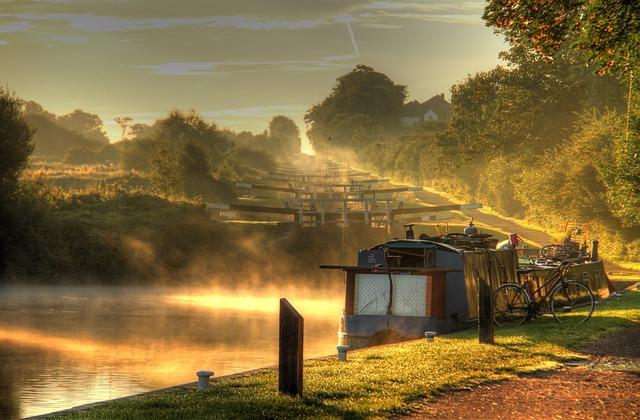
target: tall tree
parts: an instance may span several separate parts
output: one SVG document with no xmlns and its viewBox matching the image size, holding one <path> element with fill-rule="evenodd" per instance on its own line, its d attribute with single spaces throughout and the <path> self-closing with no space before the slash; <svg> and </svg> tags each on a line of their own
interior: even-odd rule
<svg viewBox="0 0 640 420">
<path fill-rule="evenodd" d="M 354 70 L 338 78 L 336 83 L 329 96 L 320 103 L 313 106 L 305 115 L 305 120 L 310 126 L 308 134 L 317 151 L 332 145 L 341 146 L 363 146 L 362 142 L 367 142 L 375 140 L 374 136 L 381 132 L 390 132 L 398 128 L 400 115 L 407 94 L 405 86 L 397 85 L 387 76 L 367 66 L 357 65 Z M 354 141 L 355 133 L 359 134 Z"/>
<path fill-rule="evenodd" d="M 32 138 L 33 132 L 25 120 L 23 114 L 23 102 L 12 93 L 0 87 L 0 201 L 6 200 L 6 194 L 10 193 L 16 188 L 19 175 L 22 170 L 26 167 L 29 156 L 33 149 Z"/>
<path fill-rule="evenodd" d="M 120 126 L 121 130 L 121 141 L 124 141 L 128 132 L 129 126 L 133 120 L 129 117 L 127 116 L 123 116 L 125 117 L 118 117 L 114 118 L 114 121 Z"/>
<path fill-rule="evenodd" d="M 274 116 L 269 124 L 269 136 L 274 145 L 274 148 L 276 152 L 288 154 L 293 153 L 298 153 L 301 147 L 300 132 L 294 121 L 285 116 L 280 115 L 278 116 Z"/>
<path fill-rule="evenodd" d="M 193 142 L 203 150 L 212 165 L 216 165 L 221 161 L 223 156 L 229 152 L 231 145 L 220 131 L 215 124 L 206 122 L 200 115 L 193 111 L 186 113 L 175 110 L 170 112 L 166 118 L 156 121 L 153 127 L 154 131 L 153 138 L 160 141 L 164 141 L 173 144 L 178 144 L 183 145 L 189 142 Z"/>
<path fill-rule="evenodd" d="M 95 114 L 88 113 L 78 109 L 70 113 L 57 118 L 58 123 L 63 127 L 71 131 L 81 135 L 100 144 L 107 144 L 109 141 L 104 130 L 102 120 Z"/>
</svg>

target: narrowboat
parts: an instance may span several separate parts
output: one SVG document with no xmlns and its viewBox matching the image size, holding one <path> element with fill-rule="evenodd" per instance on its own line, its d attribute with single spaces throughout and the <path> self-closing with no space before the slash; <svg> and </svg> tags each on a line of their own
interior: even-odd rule
<svg viewBox="0 0 640 420">
<path fill-rule="evenodd" d="M 339 269 L 345 271 L 345 298 L 339 333 L 339 344 L 358 348 L 422 337 L 427 330 L 441 334 L 477 326 L 479 278 L 489 279 L 494 290 L 504 283 L 540 284 L 553 269 L 554 261 L 528 257 L 524 249 L 495 249 L 496 241 L 489 235 L 451 234 L 435 238 L 415 239 L 410 225 L 405 239 L 394 239 L 358 252 L 356 266 L 320 265 L 325 269 Z M 607 277 L 601 260 L 592 261 L 587 255 L 583 262 L 573 265 L 572 275 L 589 286 L 596 298 L 605 298 L 614 291 Z"/>
</svg>

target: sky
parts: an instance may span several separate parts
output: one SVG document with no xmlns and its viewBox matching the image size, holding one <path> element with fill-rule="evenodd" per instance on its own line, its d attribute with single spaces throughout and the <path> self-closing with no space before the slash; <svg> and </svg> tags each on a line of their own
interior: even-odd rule
<svg viewBox="0 0 640 420">
<path fill-rule="evenodd" d="M 303 116 L 306 110 L 326 97 L 338 77 L 359 64 L 366 64 L 388 75 L 394 82 L 408 86 L 409 99 L 425 100 L 442 92 L 448 97 L 451 85 L 478 71 L 487 70 L 499 63 L 498 52 L 507 48 L 503 40 L 482 22 L 483 1 L 426 0 L 392 1 L 337 0 L 0 0 L 0 84 L 13 90 L 21 98 L 38 102 L 51 112 L 62 114 L 79 109 L 101 116 L 111 140 L 119 140 L 119 130 L 112 119 L 118 116 L 129 116 L 136 122 L 151 123 L 173 109 L 195 110 L 221 127 L 236 130 L 263 131 L 273 115 L 286 115 L 295 120 L 304 132 Z"/>
</svg>

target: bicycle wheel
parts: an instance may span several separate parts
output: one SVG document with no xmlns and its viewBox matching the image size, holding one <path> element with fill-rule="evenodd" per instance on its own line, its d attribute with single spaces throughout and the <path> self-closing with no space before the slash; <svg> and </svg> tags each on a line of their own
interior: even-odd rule
<svg viewBox="0 0 640 420">
<path fill-rule="evenodd" d="M 515 326 L 523 324 L 527 320 L 529 313 L 530 299 L 526 291 L 517 284 L 510 283 L 499 286 L 494 295 L 494 320 L 497 325 L 504 326 Z"/>
<path fill-rule="evenodd" d="M 595 307 L 595 299 L 593 294 L 587 286 L 577 281 L 566 281 L 557 285 L 550 294 L 550 309 L 556 321 L 561 322 L 587 322 L 591 317 Z"/>
</svg>

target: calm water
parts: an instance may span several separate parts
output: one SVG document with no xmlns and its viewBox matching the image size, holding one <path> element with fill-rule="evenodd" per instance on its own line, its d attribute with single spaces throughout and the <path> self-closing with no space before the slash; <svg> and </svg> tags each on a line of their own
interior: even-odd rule
<svg viewBox="0 0 640 420">
<path fill-rule="evenodd" d="M 197 370 L 212 369 L 216 376 L 277 364 L 278 310 L 278 292 L 268 296 L 253 296 L 241 293 L 185 292 L 151 289 L 78 288 L 42 287 L 29 289 L 0 288 L 0 418 L 25 417 L 54 411 L 90 402 L 113 398 L 193 381 Z M 335 353 L 341 302 L 337 294 L 332 298 L 308 296 L 304 299 L 289 295 L 291 301 L 305 318 L 305 358 Z"/>
</svg>

